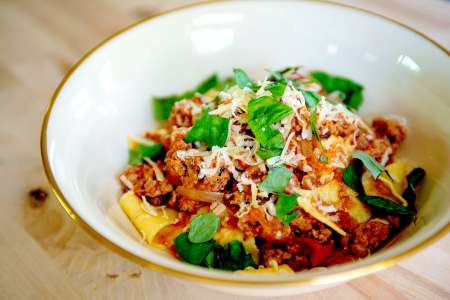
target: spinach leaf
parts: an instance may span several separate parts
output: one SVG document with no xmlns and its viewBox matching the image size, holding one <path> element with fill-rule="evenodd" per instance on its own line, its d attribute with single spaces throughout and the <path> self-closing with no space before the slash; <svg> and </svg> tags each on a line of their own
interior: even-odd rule
<svg viewBox="0 0 450 300">
<path fill-rule="evenodd" d="M 232 241 L 224 247 L 219 244 L 214 240 L 210 240 L 206 242 L 198 243 L 193 243 L 189 241 L 188 234 L 189 233 L 185 232 L 177 236 L 174 241 L 178 255 L 185 261 L 192 264 L 206 267 L 232 271 L 244 269 L 248 267 L 252 267 L 256 268 L 257 266 L 251 256 L 252 255 L 246 253 L 242 243 L 236 240 Z"/>
<path fill-rule="evenodd" d="M 207 143 L 209 147 L 216 146 L 223 147 L 227 141 L 228 135 L 229 119 L 224 118 L 219 116 L 210 115 L 208 110 L 204 110 L 201 115 L 196 121 L 193 126 L 189 131 L 185 139 L 186 142 L 192 142 L 199 141 Z"/>
<path fill-rule="evenodd" d="M 255 91 L 259 88 L 258 87 L 249 77 L 244 70 L 237 68 L 233 69 L 236 84 L 242 89 L 246 87 L 251 89 L 251 90 Z"/>
<path fill-rule="evenodd" d="M 363 86 L 347 78 L 339 76 L 334 76 L 321 71 L 315 71 L 310 73 L 313 78 L 320 82 L 324 89 L 329 93 L 336 91 L 342 92 L 345 96 L 343 102 L 349 109 L 358 110 L 362 104 L 364 100 L 363 95 Z"/>
<path fill-rule="evenodd" d="M 190 242 L 195 243 L 201 243 L 206 242 L 212 239 L 216 233 L 219 228 L 220 224 L 220 218 L 213 213 L 208 213 L 206 214 L 198 215 L 193 218 L 190 223 L 190 230 L 188 236 Z"/>
<path fill-rule="evenodd" d="M 195 93 L 203 94 L 216 87 L 220 87 L 223 83 L 221 83 L 217 74 L 213 74 L 201 82 L 196 86 L 194 90 L 190 90 L 183 93 L 179 95 L 173 95 L 162 97 L 156 96 L 152 97 L 152 101 L 153 111 L 156 118 L 161 121 L 168 119 L 171 113 L 173 105 L 177 102 L 184 99 L 190 99 L 194 97 Z"/>
<path fill-rule="evenodd" d="M 353 158 L 358 159 L 361 161 L 371 174 L 372 174 L 373 178 L 377 179 L 380 175 L 381 173 L 385 171 L 385 168 L 374 159 L 373 157 L 366 153 L 362 151 L 355 151 L 352 156 Z"/>
<path fill-rule="evenodd" d="M 163 149 L 163 146 L 148 139 L 148 143 L 138 143 L 133 149 L 129 149 L 129 157 L 128 164 L 131 166 L 137 165 L 143 162 L 143 161 L 145 157 L 152 158 L 160 154 Z"/>
<path fill-rule="evenodd" d="M 416 194 L 415 188 L 424 178 L 426 174 L 425 170 L 421 168 L 415 168 L 406 176 L 408 185 L 404 192 L 403 192 L 402 196 L 408 203 L 410 208 L 414 210 L 415 210 L 415 206 Z"/>
<path fill-rule="evenodd" d="M 361 179 L 362 173 L 362 166 L 363 168 L 362 162 L 358 160 L 354 160 L 344 171 L 342 177 L 343 180 L 345 184 L 355 191 L 360 194 L 364 194 L 364 191 Z"/>
<path fill-rule="evenodd" d="M 342 178 L 345 184 L 351 188 L 358 193 L 358 198 L 362 201 L 367 203 L 372 209 L 386 213 L 390 214 L 403 215 L 407 215 L 411 216 L 415 215 L 415 212 L 409 208 L 396 203 L 388 199 L 383 198 L 378 196 L 372 196 L 366 195 L 363 187 L 361 179 L 363 171 L 361 161 L 355 160 L 344 170 Z"/>
<path fill-rule="evenodd" d="M 279 193 L 283 192 L 293 174 L 292 171 L 283 166 L 279 166 L 269 170 L 267 177 L 264 180 L 260 185 L 261 189 L 267 192 L 274 192 Z"/>
<path fill-rule="evenodd" d="M 414 216 L 415 212 L 409 208 L 405 206 L 396 203 L 388 199 L 377 196 L 359 195 L 360 199 L 365 202 L 371 207 L 389 214 L 404 215 Z"/>
<path fill-rule="evenodd" d="M 277 201 L 275 205 L 276 209 L 276 214 L 279 219 L 286 225 L 290 225 L 288 224 L 301 212 L 297 211 L 290 213 L 293 209 L 297 207 L 297 195 L 293 194 L 294 195 L 288 195 L 284 193 L 280 193 Z"/>
<path fill-rule="evenodd" d="M 196 265 L 201 265 L 204 263 L 205 259 L 215 244 L 215 240 L 211 240 L 207 242 L 201 243 L 193 243 L 189 241 L 188 235 L 187 231 L 179 235 L 175 238 L 174 242 L 177 252 L 182 259 L 187 262 Z"/>
<path fill-rule="evenodd" d="M 241 242 L 236 240 L 233 240 L 228 244 L 223 247 L 218 244 L 217 243 L 213 249 L 214 257 L 210 266 L 211 267 L 219 269 L 232 271 L 244 269 L 248 267 L 257 267 L 250 254 L 247 254 Z"/>
<path fill-rule="evenodd" d="M 266 159 L 276 155 L 280 155 L 284 147 L 284 140 L 282 135 L 278 130 L 273 128 L 272 125 L 279 122 L 293 113 L 292 109 L 288 106 L 276 100 L 272 97 L 267 96 L 263 96 L 249 101 L 247 109 L 249 118 L 248 123 L 251 130 L 260 144 L 260 148 L 258 154 L 262 159 Z"/>
</svg>

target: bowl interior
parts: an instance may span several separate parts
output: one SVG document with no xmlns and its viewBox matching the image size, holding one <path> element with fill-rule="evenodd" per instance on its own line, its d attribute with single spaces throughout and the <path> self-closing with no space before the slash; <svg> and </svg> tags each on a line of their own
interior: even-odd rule
<svg viewBox="0 0 450 300">
<path fill-rule="evenodd" d="M 281 281 L 311 277 L 311 272 L 330 274 L 371 266 L 375 263 L 391 259 L 424 242 L 450 222 L 449 196 L 450 176 L 449 172 L 450 102 L 450 62 L 446 53 L 421 36 L 394 23 L 364 12 L 322 2 L 278 1 L 236 1 L 211 3 L 173 12 L 142 23 L 113 38 L 90 54 L 71 74 L 60 89 L 50 113 L 44 144 L 44 154 L 57 185 L 76 214 L 108 240 L 139 257 L 179 271 L 217 278 L 227 279 L 252 276 L 213 271 L 184 264 L 161 252 L 145 246 L 118 206 L 120 192 L 117 175 L 125 168 L 128 156 L 126 138 L 130 135 L 137 135 L 158 125 L 152 117 L 150 96 L 177 93 L 195 86 L 197 82 L 216 71 L 223 76 L 230 75 L 233 67 L 245 68 L 255 79 L 264 76 L 264 68 L 277 69 L 286 66 L 300 65 L 347 76 L 362 83 L 366 89 L 362 114 L 393 114 L 405 116 L 409 124 L 409 135 L 400 155 L 427 170 L 427 180 L 418 197 L 419 215 L 415 225 L 410 227 L 394 245 L 362 261 L 325 270 L 264 277 L 256 279 Z"/>
</svg>

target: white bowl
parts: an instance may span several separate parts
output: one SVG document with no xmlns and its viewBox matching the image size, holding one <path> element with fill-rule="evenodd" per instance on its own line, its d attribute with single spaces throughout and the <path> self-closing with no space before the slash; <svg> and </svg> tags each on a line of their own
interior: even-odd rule
<svg viewBox="0 0 450 300">
<path fill-rule="evenodd" d="M 448 230 L 450 217 L 449 191 L 450 181 L 449 143 L 450 131 L 450 63 L 448 51 L 422 35 L 391 20 L 357 9 L 325 2 L 297 1 L 228 1 L 196 5 L 144 20 L 125 29 L 100 44 L 87 54 L 75 65 L 56 90 L 43 123 L 41 146 L 45 170 L 56 195 L 71 217 L 112 248 L 129 258 L 152 268 L 197 282 L 203 285 L 234 293 L 271 296 L 292 294 L 315 290 L 385 268 L 414 252 Z M 309 271 L 293 274 L 278 274 L 265 276 L 217 271 L 186 264 L 143 244 L 132 226 L 118 207 L 119 185 L 116 179 L 127 163 L 127 135 L 137 135 L 157 125 L 152 117 L 150 95 L 163 95 L 186 90 L 211 73 L 217 71 L 222 75 L 230 75 L 232 67 L 242 67 L 255 77 L 262 76 L 265 68 L 275 69 L 293 65 L 301 65 L 347 76 L 364 84 L 366 100 L 361 113 L 400 114 L 409 120 L 410 135 L 403 148 L 403 155 L 427 170 L 427 180 L 418 197 L 419 214 L 416 224 L 407 229 L 395 244 L 361 261 L 322 270 Z"/>
</svg>

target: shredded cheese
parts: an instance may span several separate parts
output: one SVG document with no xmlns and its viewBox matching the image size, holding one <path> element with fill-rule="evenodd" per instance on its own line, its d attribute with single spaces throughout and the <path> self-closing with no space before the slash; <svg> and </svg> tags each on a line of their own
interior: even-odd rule
<svg viewBox="0 0 450 300">
<path fill-rule="evenodd" d="M 161 182 L 165 180 L 165 178 L 162 172 L 159 168 L 157 164 L 154 161 L 147 157 L 144 158 L 144 159 L 147 163 L 151 165 L 155 173 L 156 180 Z"/>
<path fill-rule="evenodd" d="M 119 178 L 124 185 L 130 190 L 133 190 L 133 183 L 129 180 L 128 179 L 125 175 L 121 175 Z"/>
</svg>

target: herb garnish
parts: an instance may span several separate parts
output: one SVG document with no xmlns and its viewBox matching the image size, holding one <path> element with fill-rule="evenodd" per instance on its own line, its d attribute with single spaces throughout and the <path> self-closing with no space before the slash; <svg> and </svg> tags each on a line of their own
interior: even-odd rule
<svg viewBox="0 0 450 300">
<path fill-rule="evenodd" d="M 267 96 L 263 96 L 258 98 L 250 100 L 248 104 L 248 124 L 260 145 L 260 149 L 258 150 L 258 154 L 263 160 L 278 155 L 280 155 L 284 147 L 285 142 L 283 137 L 279 130 L 273 128 L 272 125 L 276 124 L 293 113 L 292 109 L 288 106 L 276 100 L 272 97 Z"/>
<path fill-rule="evenodd" d="M 233 69 L 236 84 L 242 89 L 246 87 L 251 89 L 251 90 L 255 91 L 259 88 L 258 87 L 249 77 L 244 70 L 237 68 Z"/>
<path fill-rule="evenodd" d="M 278 199 L 275 205 L 276 209 L 276 215 L 285 225 L 289 225 L 290 222 L 300 213 L 299 211 L 295 211 L 291 213 L 290 213 L 293 209 L 297 207 L 298 203 L 297 202 L 297 195 L 293 194 L 294 195 L 288 195 L 284 193 L 280 193 L 278 197 Z"/>
<path fill-rule="evenodd" d="M 325 90 L 329 93 L 336 91 L 343 93 L 344 97 L 343 102 L 349 109 L 358 110 L 362 104 L 364 100 L 363 95 L 363 86 L 347 78 L 339 76 L 334 76 L 321 71 L 315 71 L 310 73 L 312 77 L 319 81 Z"/>
<path fill-rule="evenodd" d="M 360 160 L 369 171 L 372 174 L 373 178 L 377 179 L 381 174 L 381 173 L 385 171 L 385 168 L 380 164 L 371 156 L 365 152 L 361 151 L 355 151 L 352 156 L 354 158 Z"/>
<path fill-rule="evenodd" d="M 193 218 L 190 223 L 190 230 L 188 236 L 190 242 L 195 243 L 201 243 L 206 242 L 212 239 L 216 233 L 219 228 L 220 224 L 220 218 L 213 213 L 204 214 L 198 215 Z"/>
<path fill-rule="evenodd" d="M 204 110 L 200 116 L 196 121 L 193 126 L 189 131 L 185 139 L 186 142 L 192 142 L 199 141 L 207 143 L 210 148 L 216 145 L 220 147 L 224 146 L 227 140 L 228 136 L 229 119 L 224 118 L 219 116 L 210 115 L 208 110 Z"/>
<path fill-rule="evenodd" d="M 260 185 L 261 189 L 267 192 L 272 192 L 279 193 L 283 192 L 293 174 L 292 171 L 283 166 L 277 166 L 270 170 L 269 171 L 267 176 L 264 180 Z"/>
<path fill-rule="evenodd" d="M 321 141 L 320 134 L 317 128 L 317 106 L 319 103 L 321 99 L 320 95 L 310 91 L 301 90 L 302 93 L 305 99 L 306 104 L 310 113 L 309 120 L 311 131 L 314 136 L 318 142 L 322 152 L 325 152 L 325 149 Z M 328 157 L 324 154 L 323 153 L 320 157 L 320 161 L 326 164 L 328 163 Z"/>
<path fill-rule="evenodd" d="M 286 82 L 281 80 L 282 81 L 273 82 L 268 84 L 265 88 L 265 90 L 267 90 L 271 92 L 273 98 L 279 98 L 283 96 L 287 84 Z"/>
<path fill-rule="evenodd" d="M 143 162 L 145 157 L 150 158 L 152 158 L 160 154 L 163 149 L 163 145 L 156 143 L 151 140 L 145 140 L 145 143 L 137 143 L 134 147 L 129 149 L 129 157 L 128 164 L 131 166 L 137 165 Z"/>
<path fill-rule="evenodd" d="M 358 160 L 355 160 L 344 170 L 342 178 L 345 184 L 351 188 L 358 193 L 358 198 L 367 204 L 375 210 L 382 211 L 389 214 L 406 215 L 412 216 L 415 215 L 415 212 L 407 207 L 403 206 L 383 197 L 366 195 L 363 187 L 361 179 L 363 170 L 362 165 L 362 161 Z"/>
<path fill-rule="evenodd" d="M 268 70 L 270 73 L 269 77 L 268 78 L 269 81 L 279 81 L 281 80 L 287 82 L 288 80 L 284 75 L 285 73 L 293 71 L 294 72 L 295 72 L 300 68 L 297 66 L 293 67 L 287 67 L 283 69 L 274 71 Z"/>
<path fill-rule="evenodd" d="M 217 74 L 212 74 L 207 78 L 197 85 L 195 89 L 187 91 L 179 95 L 173 95 L 162 97 L 158 97 L 156 96 L 152 98 L 153 108 L 154 113 L 155 117 L 159 120 L 167 120 L 169 117 L 172 110 L 173 105 L 177 102 L 184 99 L 190 99 L 194 97 L 195 93 L 203 94 L 214 88 L 222 86 L 225 83 L 221 83 Z"/>
</svg>

